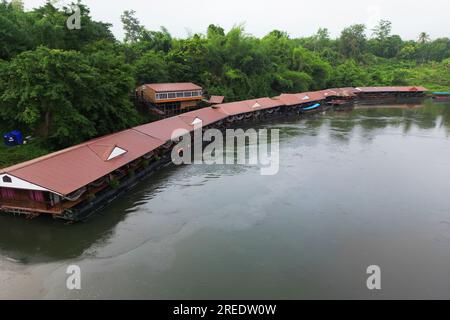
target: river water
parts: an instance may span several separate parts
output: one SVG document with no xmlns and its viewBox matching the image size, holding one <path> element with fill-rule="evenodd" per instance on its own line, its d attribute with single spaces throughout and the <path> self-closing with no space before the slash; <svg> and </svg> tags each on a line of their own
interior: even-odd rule
<svg viewBox="0 0 450 320">
<path fill-rule="evenodd" d="M 373 106 L 346 112 L 329 112 L 306 119 L 262 124 L 258 128 L 280 128 L 280 172 L 274 176 L 262 176 L 258 166 L 217 166 L 195 165 L 164 169 L 112 204 L 87 223 L 68 225 L 42 217 L 32 221 L 0 215 L 0 298 L 79 299 L 304 299 L 450 298 L 450 104 L 428 104 L 420 105 Z M 68 265 L 78 265 L 81 269 L 81 290 L 69 291 L 66 286 Z M 372 265 L 381 267 L 381 291 L 367 290 L 367 267 Z"/>
</svg>

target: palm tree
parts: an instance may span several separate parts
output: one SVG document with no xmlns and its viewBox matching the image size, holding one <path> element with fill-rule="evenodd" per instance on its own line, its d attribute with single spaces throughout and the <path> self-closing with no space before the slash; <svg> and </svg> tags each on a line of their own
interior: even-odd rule
<svg viewBox="0 0 450 320">
<path fill-rule="evenodd" d="M 430 36 L 425 32 L 421 32 L 419 36 L 418 42 L 421 44 L 423 44 L 429 41 L 430 40 Z"/>
</svg>

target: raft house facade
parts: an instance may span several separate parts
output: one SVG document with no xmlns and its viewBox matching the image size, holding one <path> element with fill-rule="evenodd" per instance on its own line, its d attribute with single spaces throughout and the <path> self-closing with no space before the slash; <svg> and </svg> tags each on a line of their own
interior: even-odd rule
<svg viewBox="0 0 450 320">
<path fill-rule="evenodd" d="M 35 217 L 41 215 L 49 215 L 55 218 L 71 221 L 84 220 L 119 196 L 162 167 L 171 164 L 171 152 L 177 141 L 173 139 L 173 132 L 178 129 L 191 133 L 201 120 L 203 129 L 216 128 L 221 130 L 247 122 L 268 120 L 288 116 L 295 116 L 319 112 L 359 100 L 376 98 L 390 95 L 396 97 L 425 97 L 426 89 L 422 87 L 391 87 L 389 88 L 369 88 L 339 88 L 295 94 L 285 94 L 272 98 L 262 98 L 214 105 L 136 127 L 92 140 L 39 158 L 0 170 L 0 212 Z M 146 90 L 145 95 L 155 96 L 156 101 L 166 101 L 173 98 L 172 91 L 164 93 L 155 89 Z M 173 90 L 173 94 L 181 96 L 182 91 Z M 202 89 L 196 89 L 199 96 Z"/>
<path fill-rule="evenodd" d="M 203 88 L 193 83 L 156 83 L 154 84 L 145 84 L 137 88 L 135 94 L 135 101 L 149 108 L 149 111 L 162 116 L 168 116 L 175 115 L 198 108 L 200 103 L 203 99 Z"/>
</svg>

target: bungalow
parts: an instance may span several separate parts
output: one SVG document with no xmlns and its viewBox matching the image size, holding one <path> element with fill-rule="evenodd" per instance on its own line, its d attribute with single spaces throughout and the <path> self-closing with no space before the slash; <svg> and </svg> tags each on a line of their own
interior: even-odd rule
<svg viewBox="0 0 450 320">
<path fill-rule="evenodd" d="M 198 108 L 199 104 L 203 98 L 203 88 L 193 83 L 158 83 L 156 84 L 145 84 L 136 89 L 136 96 L 137 100 L 146 105 L 153 111 L 160 114 L 169 115 L 179 114 L 190 110 Z"/>
</svg>

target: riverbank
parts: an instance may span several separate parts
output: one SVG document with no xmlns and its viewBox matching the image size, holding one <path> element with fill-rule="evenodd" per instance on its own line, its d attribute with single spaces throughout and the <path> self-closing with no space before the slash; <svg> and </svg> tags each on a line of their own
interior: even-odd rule
<svg viewBox="0 0 450 320">
<path fill-rule="evenodd" d="M 23 162 L 34 159 L 47 154 L 51 152 L 48 148 L 44 147 L 42 143 L 37 141 L 32 141 L 27 144 L 19 146 L 13 147 L 8 147 L 1 143 L 0 146 L 0 169 L 14 165 Z"/>
</svg>

